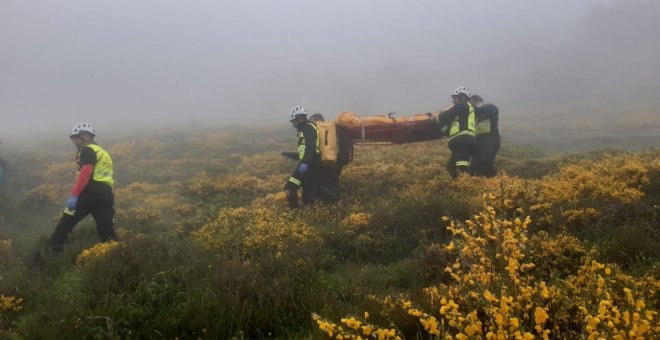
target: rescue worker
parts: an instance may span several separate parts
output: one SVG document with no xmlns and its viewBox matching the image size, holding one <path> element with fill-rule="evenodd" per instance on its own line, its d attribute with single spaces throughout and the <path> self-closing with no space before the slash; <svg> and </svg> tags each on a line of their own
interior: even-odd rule
<svg viewBox="0 0 660 340">
<path fill-rule="evenodd" d="M 74 126 L 69 137 L 77 148 L 77 160 L 78 174 L 77 179 L 71 190 L 70 195 L 66 201 L 66 208 L 55 229 L 48 244 L 50 250 L 57 252 L 61 250 L 74 226 L 90 213 L 95 221 L 99 238 L 104 242 L 118 239 L 113 227 L 114 210 L 113 179 L 113 163 L 109 153 L 94 142 L 95 132 L 92 126 L 86 122 Z"/>
<path fill-rule="evenodd" d="M 480 106 L 483 101 L 480 96 L 474 95 L 469 100 L 475 108 L 476 130 L 476 150 L 471 163 L 472 174 L 483 177 L 492 177 L 496 175 L 496 171 L 494 165 L 496 155 L 501 145 L 499 127 L 499 110 L 495 105 L 491 104 Z"/>
<path fill-rule="evenodd" d="M 483 101 L 482 97 L 476 94 L 472 94 L 469 100 L 468 101 L 473 107 L 475 111 L 475 115 L 478 115 L 479 107 L 483 102 Z"/>
<path fill-rule="evenodd" d="M 307 119 L 307 112 L 305 108 L 301 106 L 295 106 L 290 112 L 289 120 L 297 130 L 298 136 L 297 152 L 282 152 L 282 156 L 299 160 L 299 163 L 293 173 L 284 186 L 284 190 L 286 191 L 289 208 L 294 209 L 298 207 L 298 189 L 302 187 L 302 203 L 305 205 L 311 204 L 315 201 L 317 188 L 318 184 L 317 173 L 320 163 L 320 149 L 318 133 L 315 124 Z"/>
<path fill-rule="evenodd" d="M 476 126 L 474 107 L 468 102 L 472 94 L 467 87 L 458 87 L 452 94 L 452 99 L 454 106 L 433 117 L 434 121 L 441 125 L 441 129 L 447 130 L 449 141 L 448 145 L 452 153 L 447 168 L 450 174 L 453 178 L 457 178 L 460 173 L 469 173 L 470 169 L 470 162 L 476 147 L 476 139 L 475 134 Z"/>
</svg>

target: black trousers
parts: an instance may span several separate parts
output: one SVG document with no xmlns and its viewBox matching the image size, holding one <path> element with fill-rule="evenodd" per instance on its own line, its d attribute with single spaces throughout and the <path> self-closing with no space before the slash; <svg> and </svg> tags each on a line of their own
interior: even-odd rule
<svg viewBox="0 0 660 340">
<path fill-rule="evenodd" d="M 471 158 L 475 151 L 475 147 L 473 143 L 464 143 L 456 142 L 454 143 L 450 142 L 449 147 L 452 153 L 447 165 L 447 169 L 450 174 L 453 178 L 457 178 L 459 174 L 464 173 L 470 173 L 470 164 Z"/>
<path fill-rule="evenodd" d="M 494 165 L 496 155 L 500 148 L 500 136 L 496 134 L 492 134 L 487 134 L 476 135 L 476 152 L 472 159 L 471 165 L 473 173 L 478 176 L 487 177 L 492 177 L 496 175 L 496 171 Z"/>
<path fill-rule="evenodd" d="M 94 192 L 84 191 L 79 197 L 76 206 L 75 213 L 71 215 L 64 213 L 60 219 L 50 239 L 48 247 L 58 252 L 66 242 L 68 235 L 72 230 L 75 225 L 90 213 L 95 221 L 99 238 L 104 242 L 112 240 L 119 240 L 113 228 L 113 219 L 115 214 L 114 205 L 114 196 L 112 191 L 104 192 Z"/>
<path fill-rule="evenodd" d="M 337 165 L 333 167 L 320 166 L 318 173 L 318 177 L 317 198 L 324 203 L 333 203 L 338 201 L 340 193 L 339 183 L 339 179 L 343 166 Z"/>
<path fill-rule="evenodd" d="M 299 188 L 302 188 L 302 201 L 303 205 L 308 205 L 314 203 L 317 197 L 318 183 L 318 172 L 316 166 L 310 166 L 307 172 L 303 174 L 299 172 L 298 167 L 291 176 L 301 181 L 301 185 L 297 185 L 288 180 L 284 188 L 287 193 L 288 207 L 294 209 L 298 207 L 298 196 L 297 192 Z"/>
</svg>

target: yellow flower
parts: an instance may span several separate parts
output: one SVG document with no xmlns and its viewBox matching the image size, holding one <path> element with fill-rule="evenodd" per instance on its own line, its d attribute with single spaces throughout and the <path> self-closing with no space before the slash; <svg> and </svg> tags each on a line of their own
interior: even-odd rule
<svg viewBox="0 0 660 340">
<path fill-rule="evenodd" d="M 0 294 L 0 311 L 4 312 L 7 311 L 13 311 L 17 312 L 21 310 L 22 310 L 23 306 L 22 305 L 23 299 L 21 298 L 17 298 L 13 296 L 7 296 Z"/>
<path fill-rule="evenodd" d="M 491 292 L 487 290 L 486 289 L 483 293 L 484 298 L 488 301 L 492 303 L 494 303 L 498 302 L 498 299 L 494 296 L 493 296 Z"/>
<path fill-rule="evenodd" d="M 549 317 L 547 313 L 543 308 L 537 307 L 535 310 L 534 317 L 535 315 L 535 323 L 538 325 L 543 324 Z"/>
<path fill-rule="evenodd" d="M 362 326 L 362 331 L 364 335 L 369 336 L 370 336 L 373 330 L 372 329 L 370 326 L 364 325 L 366 326 Z"/>
<path fill-rule="evenodd" d="M 83 265 L 96 258 L 102 257 L 102 256 L 118 246 L 119 246 L 119 243 L 115 241 L 108 241 L 110 242 L 99 243 L 87 249 L 83 250 L 83 252 L 77 257 L 76 262 L 79 265 Z"/>
</svg>

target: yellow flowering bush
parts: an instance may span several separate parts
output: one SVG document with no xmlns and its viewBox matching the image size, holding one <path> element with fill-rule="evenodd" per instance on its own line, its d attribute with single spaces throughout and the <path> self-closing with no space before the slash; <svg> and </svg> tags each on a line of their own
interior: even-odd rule
<svg viewBox="0 0 660 340">
<path fill-rule="evenodd" d="M 66 199 L 64 186 L 60 186 L 53 184 L 45 184 L 37 187 L 27 192 L 24 197 L 23 202 L 26 205 L 32 208 L 38 208 L 46 205 L 59 203 L 63 205 L 62 201 Z"/>
<path fill-rule="evenodd" d="M 655 278 L 647 276 L 640 279 L 621 273 L 616 267 L 586 258 L 583 265 L 576 274 L 565 281 L 565 294 L 574 298 L 565 302 L 569 310 L 575 310 L 577 315 L 561 315 L 563 322 L 569 322 L 571 318 L 577 317 L 582 322 L 583 328 L 582 333 L 592 339 L 603 337 L 617 339 L 640 338 L 648 338 L 660 334 L 660 323 L 657 310 L 657 293 L 660 288 L 660 282 Z"/>
<path fill-rule="evenodd" d="M 340 340 L 347 339 L 363 340 L 361 339 L 394 340 L 400 340 L 401 338 L 397 333 L 396 328 L 384 328 L 367 322 L 369 315 L 366 311 L 363 319 L 353 316 L 341 319 L 341 324 L 336 324 L 323 318 L 314 312 L 312 315 L 313 320 L 317 323 L 318 328 L 326 335 L 330 338 Z"/>
<path fill-rule="evenodd" d="M 585 247 L 580 240 L 573 236 L 563 233 L 551 237 L 546 231 L 542 231 L 530 237 L 526 254 L 530 263 L 536 264 L 530 271 L 534 277 L 547 281 L 559 278 L 565 278 L 577 272 L 582 263 L 582 259 L 588 255 L 593 255 L 593 250 Z"/>
<path fill-rule="evenodd" d="M 309 225 L 295 213 L 290 211 L 282 211 L 256 206 L 252 206 L 248 208 L 226 208 L 221 210 L 216 218 L 192 233 L 193 238 L 209 249 L 217 252 L 238 254 L 247 257 L 251 255 L 268 253 L 278 258 L 300 250 L 304 252 L 316 249 L 322 242 L 321 236 L 315 228 Z M 295 260 L 307 262 L 307 259 L 297 255 Z"/>
<path fill-rule="evenodd" d="M 23 308 L 22 304 L 24 299 L 13 296 L 5 296 L 4 294 L 0 294 L 0 311 L 4 314 L 8 312 L 20 312 Z"/>
<path fill-rule="evenodd" d="M 547 175 L 540 179 L 524 179 L 502 175 L 492 178 L 463 177 L 451 185 L 456 189 L 473 194 L 471 205 L 476 209 L 480 204 L 483 192 L 487 191 L 496 196 L 491 206 L 503 213 L 509 213 L 518 208 L 522 208 L 529 212 L 531 217 L 540 225 L 560 225 L 572 227 L 584 227 L 607 214 L 619 213 L 639 202 L 644 196 L 650 185 L 649 175 L 658 173 L 657 151 L 637 154 L 610 155 L 598 160 L 583 159 L 576 163 L 571 163 L 561 166 L 558 172 Z"/>
<path fill-rule="evenodd" d="M 76 261 L 76 265 L 84 265 L 89 263 L 94 260 L 103 256 L 114 249 L 118 248 L 120 245 L 120 243 L 116 241 L 111 241 L 107 242 L 99 243 L 89 248 L 85 249 L 77 256 Z"/>
<path fill-rule="evenodd" d="M 502 219 L 491 205 L 485 205 L 482 212 L 465 221 L 458 221 L 445 217 L 451 237 L 446 246 L 431 245 L 427 251 L 427 257 L 445 259 L 434 264 L 445 263 L 443 283 L 425 288 L 424 297 L 416 306 L 409 300 L 401 298 L 394 300 L 388 298 L 382 299 L 383 309 L 392 315 L 394 306 L 417 319 L 422 328 L 429 336 L 438 338 L 448 336 L 459 339 L 479 338 L 494 339 L 513 337 L 523 339 L 545 338 L 606 337 L 616 338 L 647 337 L 660 331 L 657 314 L 652 306 L 657 302 L 656 292 L 660 284 L 654 277 L 638 281 L 615 268 L 591 260 L 591 254 L 573 237 L 563 234 L 552 238 L 546 233 L 541 233 L 530 238 L 527 233 L 532 220 L 518 209 L 513 209 L 514 216 Z M 329 335 L 328 329 L 338 334 L 338 328 L 329 328 L 330 322 L 325 321 L 318 327 Z M 485 195 L 485 203 L 491 203 L 497 196 Z"/>
</svg>

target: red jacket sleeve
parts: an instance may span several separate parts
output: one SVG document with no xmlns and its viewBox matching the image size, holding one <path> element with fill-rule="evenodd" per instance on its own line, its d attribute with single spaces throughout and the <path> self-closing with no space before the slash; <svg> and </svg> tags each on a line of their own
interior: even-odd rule
<svg viewBox="0 0 660 340">
<path fill-rule="evenodd" d="M 71 191 L 71 196 L 79 196 L 80 194 L 89 182 L 90 179 L 93 172 L 94 166 L 90 164 L 86 164 L 82 166 L 77 181 L 74 185 Z"/>
</svg>

